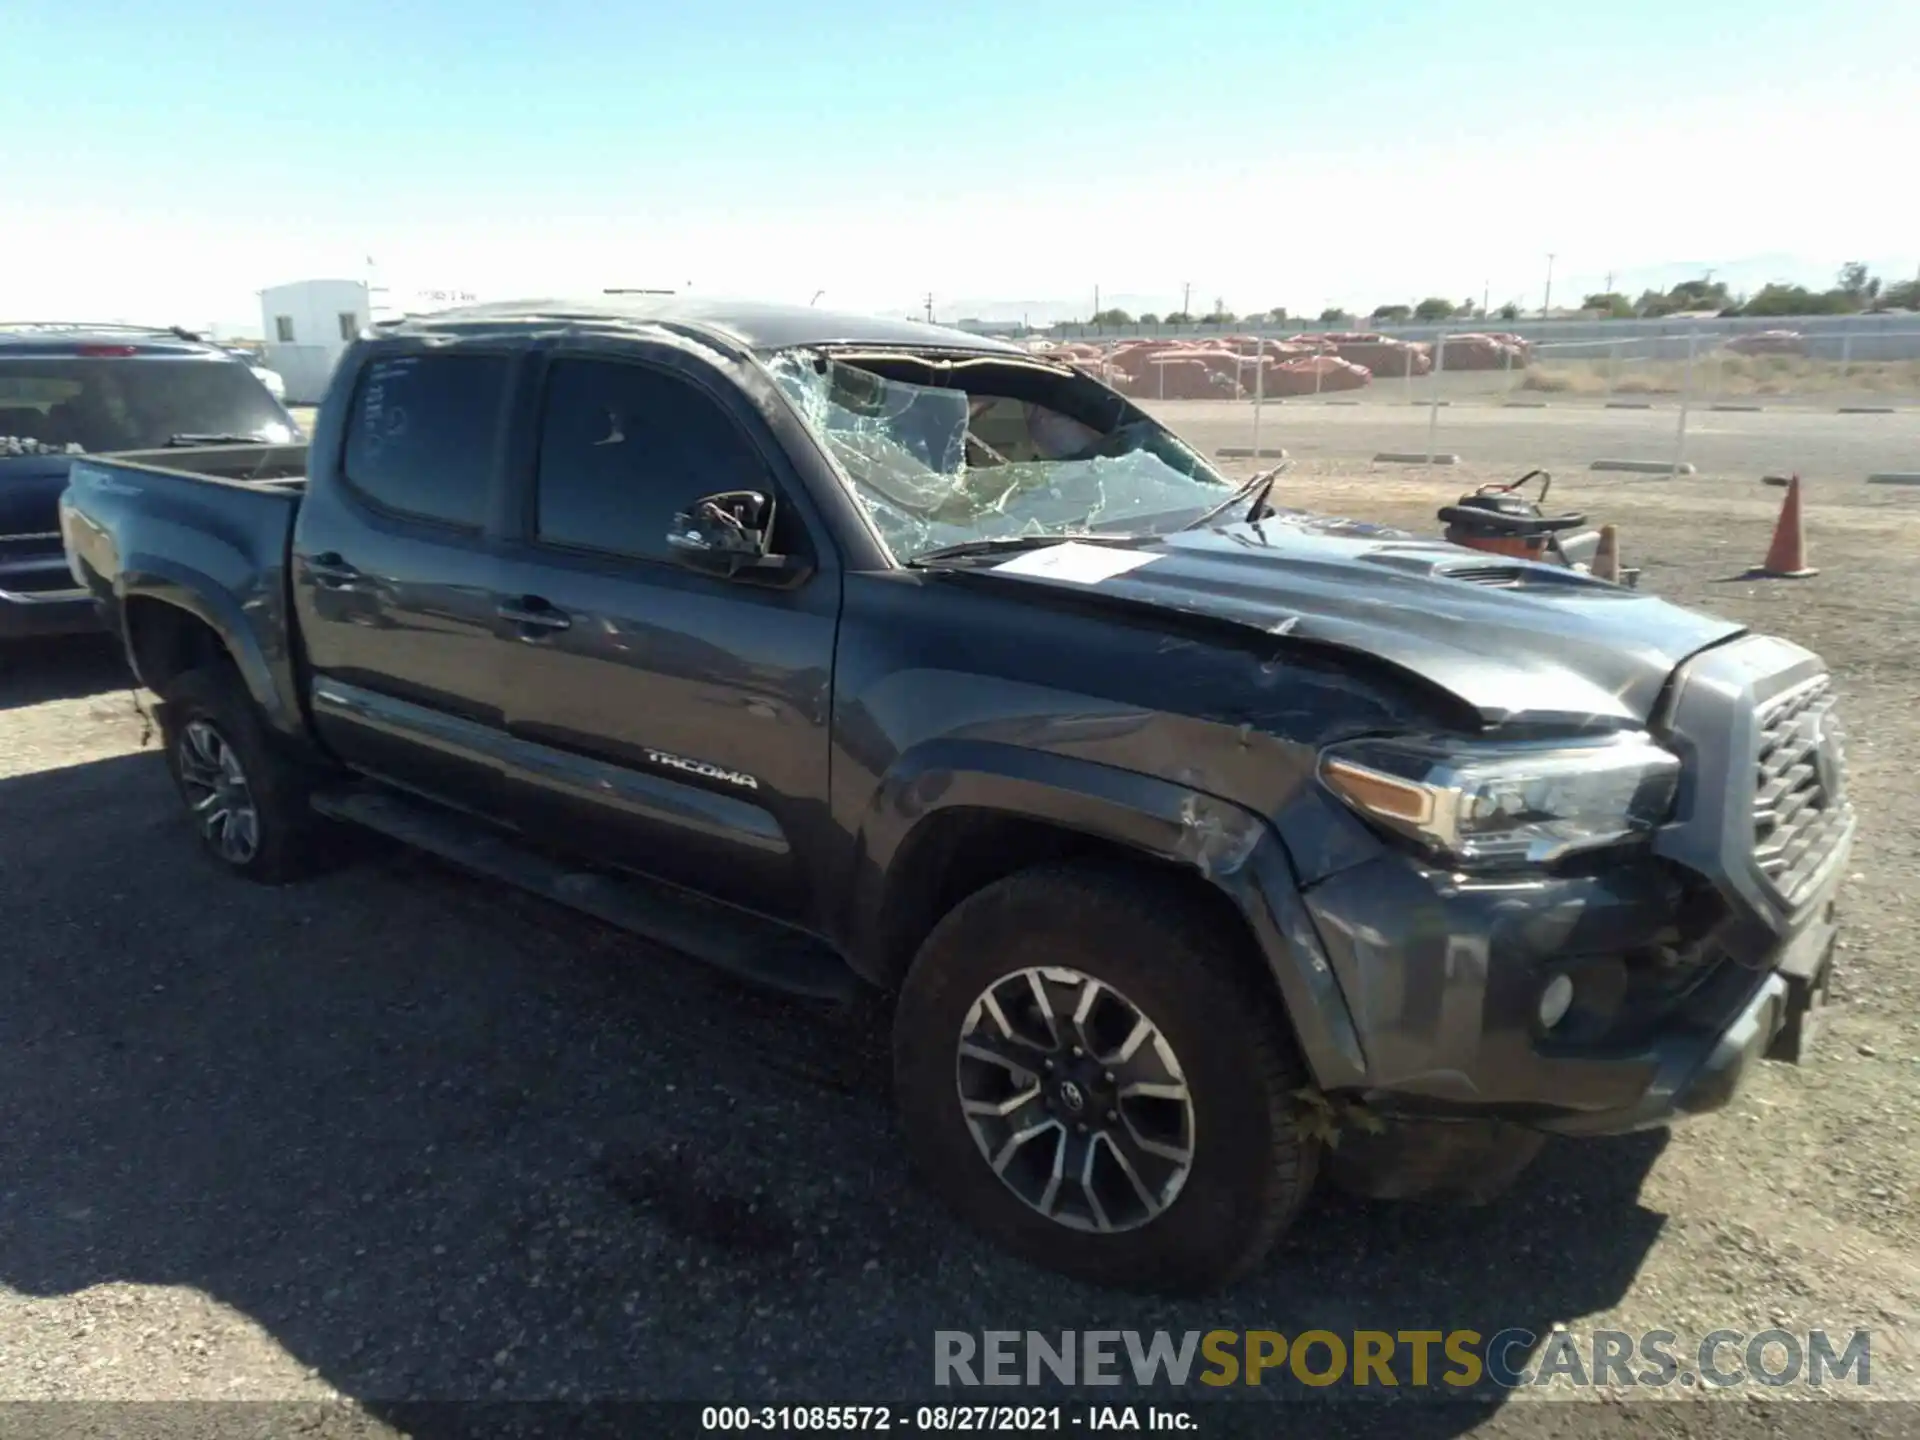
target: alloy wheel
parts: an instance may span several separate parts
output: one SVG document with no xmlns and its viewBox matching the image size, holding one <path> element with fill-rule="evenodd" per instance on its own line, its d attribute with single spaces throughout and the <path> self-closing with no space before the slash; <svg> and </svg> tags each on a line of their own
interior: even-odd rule
<svg viewBox="0 0 1920 1440">
<path fill-rule="evenodd" d="M 1113 986 L 1072 968 L 1025 968 L 997 979 L 974 1000 L 961 1029 L 956 1066 L 959 1102 L 980 1153 L 1003 1182 L 1028 1206 L 1066 1228 L 1104 1233 L 1118 1233 L 1147 1224 L 1173 1204 L 1191 1171 L 1195 1140 L 1195 1107 L 1172 1044 L 1142 1009 Z"/>
<path fill-rule="evenodd" d="M 205 840 L 220 858 L 233 865 L 244 865 L 253 859 L 260 845 L 260 821 L 251 789 L 238 755 L 222 733 L 209 719 L 196 718 L 184 726 L 176 750 L 181 785 L 189 808 Z"/>
</svg>

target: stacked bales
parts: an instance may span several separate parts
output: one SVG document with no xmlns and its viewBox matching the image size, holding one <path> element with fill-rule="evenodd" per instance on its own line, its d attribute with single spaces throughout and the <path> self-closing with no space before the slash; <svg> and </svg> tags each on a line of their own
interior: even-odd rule
<svg viewBox="0 0 1920 1440">
<path fill-rule="evenodd" d="M 1433 362 L 1429 347 L 1400 340 L 1373 332 L 1325 332 L 1290 336 L 1289 343 L 1323 346 L 1329 349 L 1340 359 L 1364 368 L 1375 377 L 1421 376 L 1432 372 Z"/>
</svg>

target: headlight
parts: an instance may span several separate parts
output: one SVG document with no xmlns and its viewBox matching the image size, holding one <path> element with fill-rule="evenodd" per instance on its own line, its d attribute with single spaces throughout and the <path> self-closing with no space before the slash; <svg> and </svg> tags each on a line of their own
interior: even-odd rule
<svg viewBox="0 0 1920 1440">
<path fill-rule="evenodd" d="M 1630 734 L 1587 743 L 1488 744 L 1440 739 L 1368 739 L 1331 746 L 1321 756 L 1320 775 L 1326 786 L 1370 820 L 1415 842 L 1437 858 L 1466 870 L 1543 864 L 1573 852 L 1613 844 L 1647 832 L 1666 819 L 1672 807 L 1680 768 L 1678 758 L 1643 734 Z"/>
</svg>

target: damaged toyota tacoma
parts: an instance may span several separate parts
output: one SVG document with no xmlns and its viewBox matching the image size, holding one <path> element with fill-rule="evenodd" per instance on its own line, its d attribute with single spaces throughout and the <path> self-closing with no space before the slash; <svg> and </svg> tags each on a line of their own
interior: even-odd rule
<svg viewBox="0 0 1920 1440">
<path fill-rule="evenodd" d="M 673 298 L 480 306 L 390 325 L 345 354 L 310 443 L 76 458 L 60 516 L 70 567 L 120 635 L 138 681 L 155 696 L 167 761 L 206 853 L 233 874 L 282 882 L 376 830 L 761 981 L 813 996 L 889 1000 L 900 1125 L 920 1173 L 967 1220 L 1028 1260 L 1103 1284 L 1193 1291 L 1254 1266 L 1321 1177 L 1367 1195 L 1491 1195 L 1551 1136 L 1617 1134 L 1722 1106 L 1759 1059 L 1799 1060 L 1829 986 L 1837 888 L 1855 828 L 1827 667 L 1805 648 L 1569 570 L 1280 508 L 1272 472 L 1237 483 L 1132 402 L 1077 371 L 1001 343 L 926 325 Z"/>
</svg>

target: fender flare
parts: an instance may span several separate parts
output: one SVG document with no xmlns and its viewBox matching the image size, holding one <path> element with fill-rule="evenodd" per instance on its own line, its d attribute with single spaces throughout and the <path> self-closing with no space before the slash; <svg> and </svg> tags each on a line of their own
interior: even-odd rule
<svg viewBox="0 0 1920 1440">
<path fill-rule="evenodd" d="M 1300 896 L 1292 862 L 1276 830 L 1256 813 L 1195 788 L 1086 760 L 992 742 L 942 739 L 904 753 L 880 780 L 860 826 L 847 932 L 861 970 L 882 983 L 897 977 L 877 976 L 892 898 L 900 893 L 902 870 L 912 864 L 913 839 L 931 819 L 959 809 L 990 812 L 1088 835 L 1186 870 L 1224 894 L 1245 921 L 1282 1001 L 1315 1084 L 1323 1089 L 1360 1084 L 1366 1064 L 1349 1006 Z"/>
<path fill-rule="evenodd" d="M 299 737 L 305 734 L 300 714 L 288 705 L 292 694 L 291 669 L 284 654 L 270 654 L 259 639 L 259 627 L 283 612 L 276 602 L 268 615 L 250 617 L 242 602 L 207 575 L 158 556 L 132 556 L 119 577 L 118 593 L 129 663 L 144 685 L 147 677 L 139 676 L 134 624 L 125 607 L 134 598 L 162 602 L 199 620 L 211 630 L 232 659 L 268 726 L 281 734 Z"/>
</svg>

